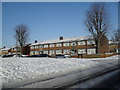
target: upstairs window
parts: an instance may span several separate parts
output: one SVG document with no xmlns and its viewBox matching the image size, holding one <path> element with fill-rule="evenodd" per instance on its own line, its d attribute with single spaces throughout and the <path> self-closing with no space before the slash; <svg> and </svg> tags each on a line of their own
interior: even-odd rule
<svg viewBox="0 0 120 90">
<path fill-rule="evenodd" d="M 34 49 L 34 46 L 29 47 L 32 49 Z"/>
<path fill-rule="evenodd" d="M 39 46 L 35 46 L 35 49 L 39 48 L 37 47 Z"/>
<path fill-rule="evenodd" d="M 93 40 L 88 40 L 87 43 L 89 45 L 95 44 L 95 41 Z"/>
<path fill-rule="evenodd" d="M 43 48 L 43 45 L 40 45 L 40 48 Z"/>
<path fill-rule="evenodd" d="M 51 44 L 48 46 L 53 47 L 54 47 L 54 44 Z"/>
<path fill-rule="evenodd" d="M 61 47 L 62 45 L 62 43 L 58 43 L 57 42 L 56 47 Z"/>
<path fill-rule="evenodd" d="M 67 43 L 64 43 L 63 46 L 69 46 L 69 45 L 68 41 Z"/>
<path fill-rule="evenodd" d="M 78 41 L 78 45 L 85 45 L 85 41 Z"/>
<path fill-rule="evenodd" d="M 44 48 L 48 48 L 48 47 L 47 43 L 45 46 L 44 44 Z"/>
<path fill-rule="evenodd" d="M 76 46 L 76 42 L 71 42 L 71 46 Z"/>
</svg>

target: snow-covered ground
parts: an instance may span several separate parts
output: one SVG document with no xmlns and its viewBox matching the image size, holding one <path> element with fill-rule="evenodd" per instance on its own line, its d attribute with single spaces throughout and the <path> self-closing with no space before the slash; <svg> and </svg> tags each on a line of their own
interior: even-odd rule
<svg viewBox="0 0 120 90">
<path fill-rule="evenodd" d="M 3 86 L 5 87 L 6 85 L 9 86 L 8 84 L 11 83 L 16 84 L 21 83 L 21 85 L 23 85 L 29 82 L 33 82 L 37 81 L 51 78 L 56 77 L 62 75 L 68 75 L 68 74 L 80 71 L 91 68 L 96 67 L 101 64 L 98 60 L 104 61 L 104 63 L 111 62 L 118 59 L 120 56 L 116 55 L 117 56 L 114 56 L 106 58 L 88 59 L 72 58 L 58 58 L 60 59 L 52 58 L 13 58 L 15 57 L 9 58 L 0 58 L 0 61 L 2 61 L 2 66 L 0 68 L 0 76 L 2 79 Z"/>
</svg>

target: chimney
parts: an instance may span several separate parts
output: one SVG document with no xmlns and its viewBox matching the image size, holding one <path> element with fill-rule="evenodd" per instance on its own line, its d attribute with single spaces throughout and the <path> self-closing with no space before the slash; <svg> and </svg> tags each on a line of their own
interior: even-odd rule
<svg viewBox="0 0 120 90">
<path fill-rule="evenodd" d="M 37 43 L 37 40 L 35 40 L 35 43 Z"/>
<path fill-rule="evenodd" d="M 59 36 L 59 40 L 63 40 L 63 39 L 62 35 L 60 38 Z"/>
</svg>

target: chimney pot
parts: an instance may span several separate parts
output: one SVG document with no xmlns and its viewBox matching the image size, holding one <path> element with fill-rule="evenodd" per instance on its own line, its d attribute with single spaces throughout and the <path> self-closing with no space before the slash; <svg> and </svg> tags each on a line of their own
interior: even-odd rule
<svg viewBox="0 0 120 90">
<path fill-rule="evenodd" d="M 63 39 L 62 35 L 60 38 L 59 36 L 59 40 L 63 40 Z"/>
<path fill-rule="evenodd" d="M 35 43 L 37 43 L 37 40 L 35 40 Z"/>
</svg>

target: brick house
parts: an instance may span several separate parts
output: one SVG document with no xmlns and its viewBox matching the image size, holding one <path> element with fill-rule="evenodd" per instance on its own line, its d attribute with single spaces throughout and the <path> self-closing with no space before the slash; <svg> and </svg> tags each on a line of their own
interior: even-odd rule
<svg viewBox="0 0 120 90">
<path fill-rule="evenodd" d="M 65 38 L 62 37 L 58 37 L 60 38 L 57 40 L 52 40 L 40 42 L 37 42 L 30 45 L 30 55 L 35 55 L 44 54 L 48 54 L 52 56 L 56 56 L 54 55 L 59 54 L 70 55 L 72 57 L 78 57 L 78 55 L 85 54 L 96 54 L 96 47 L 95 42 L 91 36 L 86 36 L 82 37 L 68 38 L 63 39 Z"/>
<path fill-rule="evenodd" d="M 31 44 L 27 44 L 25 45 L 24 45 L 22 49 L 23 53 L 21 54 L 26 55 L 30 54 L 30 46 L 29 45 Z M 20 46 L 15 46 L 13 47 L 12 47 L 10 51 L 12 55 L 13 54 L 20 54 Z"/>
<path fill-rule="evenodd" d="M 1 55 L 6 55 L 11 54 L 10 51 L 12 50 L 9 48 L 2 48 L 0 51 Z"/>
<path fill-rule="evenodd" d="M 119 47 L 118 42 L 115 42 L 111 40 L 109 42 L 109 52 L 112 53 L 120 53 L 120 45 Z"/>
</svg>

